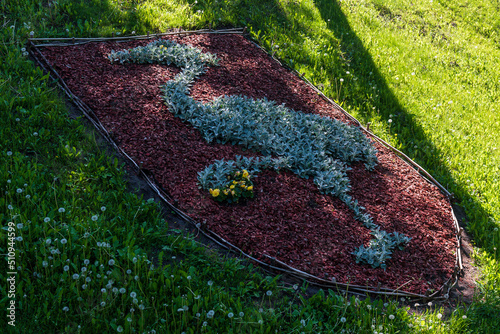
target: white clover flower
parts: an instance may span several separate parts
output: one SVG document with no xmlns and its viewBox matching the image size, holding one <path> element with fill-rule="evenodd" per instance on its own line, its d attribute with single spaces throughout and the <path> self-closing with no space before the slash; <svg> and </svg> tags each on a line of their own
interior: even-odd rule
<svg viewBox="0 0 500 334">
<path fill-rule="evenodd" d="M 191 280 L 192 279 L 191 276 L 187 276 L 187 280 Z"/>
<path fill-rule="evenodd" d="M 102 247 L 102 243 L 101 242 L 97 242 L 97 247 Z"/>
<path fill-rule="evenodd" d="M 104 211 L 102 212 L 106 211 L 106 207 L 104 206 L 102 206 L 101 209 L 101 211 Z"/>
<path fill-rule="evenodd" d="M 105 293 L 108 291 L 104 288 L 102 288 L 101 291 L 101 293 Z"/>
<path fill-rule="evenodd" d="M 58 212 L 63 213 L 65 212 L 65 208 L 62 207 L 58 209 Z"/>
<path fill-rule="evenodd" d="M 13 206 L 12 205 L 8 205 L 8 209 L 11 210 L 13 210 Z"/>
<path fill-rule="evenodd" d="M 44 220 L 45 223 L 49 222 L 51 219 L 49 217 L 45 217 Z"/>
<path fill-rule="evenodd" d="M 134 257 L 132 261 L 134 262 L 132 263 L 137 263 L 137 261 L 138 261 L 136 257 Z"/>
<path fill-rule="evenodd" d="M 134 304 L 137 304 L 138 303 L 138 299 L 134 298 L 133 301 Z"/>
<path fill-rule="evenodd" d="M 392 313 L 390 316 L 389 314 L 389 319 L 392 320 L 396 319 L 395 318 L 395 317 Z"/>
<path fill-rule="evenodd" d="M 85 281 L 88 283 L 91 282 L 92 279 L 90 277 L 86 277 Z"/>
<path fill-rule="evenodd" d="M 106 274 L 109 275 L 113 272 L 110 271 L 107 271 Z M 110 259 L 110 261 L 111 261 L 111 260 Z M 105 278 L 106 278 L 106 277 L 105 276 Z"/>
<path fill-rule="evenodd" d="M 342 78 L 341 77 L 339 81 L 342 82 L 345 80 Z"/>
<path fill-rule="evenodd" d="M 132 271 L 129 269 L 125 272 L 130 275 Z"/>
<path fill-rule="evenodd" d="M 9 180 L 8 178 L 7 183 L 10 184 L 11 182 L 10 178 Z"/>
<path fill-rule="evenodd" d="M 105 301 L 101 302 L 101 307 L 103 307 L 107 304 L 104 302 Z"/>
<path fill-rule="evenodd" d="M 113 293 L 117 294 L 118 292 L 118 288 L 114 287 L 113 286 L 112 291 Z"/>
<path fill-rule="evenodd" d="M 76 273 L 71 277 L 75 280 L 77 280 L 79 278 L 79 274 L 76 274 Z"/>
<path fill-rule="evenodd" d="M 22 229 L 23 228 L 23 224 L 22 223 L 18 223 L 17 225 L 17 229 Z"/>
<path fill-rule="evenodd" d="M 118 330 L 116 331 L 120 333 L 123 332 L 123 327 L 122 326 L 118 326 L 116 330 Z"/>
<path fill-rule="evenodd" d="M 81 270 L 82 273 L 87 271 L 87 268 L 86 267 L 82 267 Z"/>
<path fill-rule="evenodd" d="M 433 303 L 432 302 L 428 302 L 428 306 L 431 307 Z"/>
<path fill-rule="evenodd" d="M 389 118 L 388 123 L 392 123 L 392 119 L 390 119 Z"/>
<path fill-rule="evenodd" d="M 112 266 L 115 264 L 115 261 L 112 259 L 110 259 L 108 263 L 111 267 Z"/>
<path fill-rule="evenodd" d="M 127 320 L 128 322 L 132 322 L 132 318 L 128 317 Z"/>
<path fill-rule="evenodd" d="M 306 326 L 306 322 L 303 318 L 302 320 L 300 320 L 301 325 L 304 327 Z"/>
<path fill-rule="evenodd" d="M 139 307 L 140 310 L 144 310 L 145 308 L 146 307 L 142 304 L 140 304 Z"/>
<path fill-rule="evenodd" d="M 126 292 L 126 289 L 124 288 L 120 288 L 119 291 L 122 295 L 123 294 Z"/>
<path fill-rule="evenodd" d="M 66 29 L 66 32 L 69 33 L 69 29 Z"/>
<path fill-rule="evenodd" d="M 263 320 L 261 319 L 259 319 L 258 322 L 259 324 L 263 324 Z"/>
<path fill-rule="evenodd" d="M 133 30 L 131 34 L 133 35 L 137 32 L 134 31 Z"/>
<path fill-rule="evenodd" d="M 84 264 L 87 265 L 91 262 L 87 259 L 84 259 Z"/>
<path fill-rule="evenodd" d="M 136 298 L 137 294 L 135 292 L 131 292 L 130 295 L 131 298 Z"/>
<path fill-rule="evenodd" d="M 440 312 L 438 315 L 437 313 L 437 317 L 440 321 L 442 319 L 442 315 Z"/>
<path fill-rule="evenodd" d="M 29 194 L 25 196 L 26 199 L 30 199 L 31 196 Z"/>
<path fill-rule="evenodd" d="M 467 319 L 467 317 L 468 316 L 464 315 L 463 314 L 462 319 Z"/>
<path fill-rule="evenodd" d="M 98 217 L 99 216 L 95 215 L 91 217 L 92 221 L 97 221 Z"/>
<path fill-rule="evenodd" d="M 69 269 L 70 269 L 68 265 L 65 265 L 63 268 L 63 270 L 66 271 L 64 272 L 69 271 Z"/>
<path fill-rule="evenodd" d="M 20 188 L 19 187 L 16 191 L 18 192 L 16 193 L 21 193 L 24 191 Z"/>
<path fill-rule="evenodd" d="M 83 284 L 82 287 L 83 291 L 84 290 L 87 288 L 87 284 Z"/>
<path fill-rule="evenodd" d="M 69 307 L 66 306 L 61 309 L 65 312 L 68 312 L 69 311 Z"/>
<path fill-rule="evenodd" d="M 266 293 L 267 296 L 271 296 L 272 295 L 272 291 L 268 290 Z"/>
<path fill-rule="evenodd" d="M 244 316 L 244 312 L 239 312 L 239 317 L 243 317 Z"/>
<path fill-rule="evenodd" d="M 34 131 L 33 136 L 38 136 L 38 134 L 39 133 L 35 132 Z"/>
<path fill-rule="evenodd" d="M 230 312 L 229 314 L 228 312 L 228 317 L 231 318 L 235 315 L 234 314 Z"/>
<path fill-rule="evenodd" d="M 345 323 L 347 321 L 345 317 L 341 317 L 340 321 L 343 323 Z"/>
<path fill-rule="evenodd" d="M 61 244 L 63 244 L 63 245 L 67 243 L 67 239 L 64 238 L 60 240 Z"/>
<path fill-rule="evenodd" d="M 18 241 L 23 241 L 23 240 L 22 236 L 19 236 L 15 239 Z"/>
<path fill-rule="evenodd" d="M 47 267 L 48 266 L 48 262 L 47 261 L 43 261 L 42 263 L 43 267 Z"/>
<path fill-rule="evenodd" d="M 209 285 L 207 286 L 212 286 L 213 285 L 213 281 L 209 280 L 207 284 Z"/>
<path fill-rule="evenodd" d="M 136 281 L 139 280 L 139 276 L 136 275 L 134 278 Z"/>
<path fill-rule="evenodd" d="M 182 308 L 178 308 L 177 310 L 178 312 L 182 312 L 185 310 Z"/>
<path fill-rule="evenodd" d="M 212 310 L 211 310 L 207 313 L 207 317 L 210 318 L 212 318 L 214 316 L 215 312 Z"/>
<path fill-rule="evenodd" d="M 390 305 L 388 303 L 384 303 L 384 307 L 388 308 L 387 307 Z"/>
<path fill-rule="evenodd" d="M 34 31 L 31 31 L 30 34 L 31 37 L 35 36 L 34 35 Z"/>
</svg>

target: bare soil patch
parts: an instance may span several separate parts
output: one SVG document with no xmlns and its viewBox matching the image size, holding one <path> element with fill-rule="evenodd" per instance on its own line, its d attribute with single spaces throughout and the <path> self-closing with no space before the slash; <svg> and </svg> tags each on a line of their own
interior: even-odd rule
<svg viewBox="0 0 500 334">
<path fill-rule="evenodd" d="M 455 263 L 455 229 L 449 201 L 437 188 L 424 180 L 419 174 L 390 151 L 376 142 L 379 164 L 373 172 L 367 172 L 362 164 L 354 164 L 348 174 L 351 181 L 351 194 L 372 216 L 375 222 L 388 232 L 401 232 L 413 238 L 404 251 L 395 251 L 386 271 L 355 263 L 352 251 L 361 244 L 367 245 L 371 237 L 368 229 L 354 219 L 351 211 L 339 199 L 321 194 L 311 180 L 302 179 L 291 172 L 264 171 L 254 180 L 256 197 L 244 203 L 231 205 L 217 203 L 197 186 L 197 173 L 217 159 L 234 159 L 235 155 L 256 156 L 260 155 L 237 146 L 206 143 L 197 130 L 172 115 L 163 103 L 160 86 L 178 74 L 178 68 L 160 65 L 111 64 L 107 58 L 108 52 L 148 44 L 147 40 L 116 43 L 90 43 L 80 46 L 50 47 L 42 49 L 44 55 L 74 93 L 93 110 L 121 148 L 150 173 L 177 203 L 178 207 L 194 219 L 251 255 L 266 262 L 266 254 L 298 269 L 320 277 L 358 285 L 379 286 L 396 289 L 404 285 L 403 291 L 423 294 L 429 289 L 439 289 L 452 274 Z M 349 123 L 344 114 L 322 99 L 304 82 L 272 60 L 267 54 L 239 35 L 191 35 L 172 39 L 218 55 L 220 66 L 211 68 L 197 80 L 190 93 L 196 100 L 207 101 L 222 95 L 242 95 L 273 100 L 295 110 L 328 116 Z"/>
</svg>

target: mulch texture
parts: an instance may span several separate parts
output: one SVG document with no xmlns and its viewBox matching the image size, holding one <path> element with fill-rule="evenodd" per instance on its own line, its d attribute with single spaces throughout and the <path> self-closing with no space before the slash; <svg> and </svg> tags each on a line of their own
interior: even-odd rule
<svg viewBox="0 0 500 334">
<path fill-rule="evenodd" d="M 455 263 L 455 230 L 449 201 L 437 188 L 427 182 L 415 171 L 389 150 L 377 143 L 379 165 L 371 172 L 366 171 L 363 164 L 354 164 L 348 173 L 352 188 L 350 193 L 372 216 L 375 222 L 388 232 L 398 231 L 413 238 L 404 251 L 396 250 L 388 262 L 386 271 L 355 263 L 352 251 L 361 244 L 369 245 L 370 231 L 353 218 L 353 214 L 340 199 L 321 194 L 311 180 L 302 179 L 291 172 L 264 171 L 254 179 L 255 198 L 239 204 L 221 204 L 211 199 L 208 193 L 198 188 L 196 174 L 217 159 L 234 159 L 235 155 L 258 156 L 259 154 L 237 146 L 206 143 L 198 131 L 171 114 L 163 102 L 160 86 L 180 72 L 178 68 L 160 65 L 111 64 L 107 57 L 110 51 L 145 45 L 148 41 L 90 43 L 82 46 L 50 47 L 42 49 L 44 55 L 65 81 L 69 88 L 93 110 L 118 144 L 158 182 L 177 203 L 178 207 L 194 219 L 251 255 L 267 262 L 264 253 L 301 270 L 320 277 L 357 285 L 379 286 L 396 289 L 404 284 L 403 291 L 423 294 L 429 289 L 439 289 L 452 274 Z M 320 97 L 300 79 L 273 60 L 264 52 L 240 35 L 193 35 L 169 38 L 218 55 L 220 66 L 210 68 L 192 87 L 191 93 L 196 100 L 207 101 L 222 95 L 242 95 L 273 100 L 294 110 L 324 115 L 349 123 L 345 115 Z"/>
</svg>

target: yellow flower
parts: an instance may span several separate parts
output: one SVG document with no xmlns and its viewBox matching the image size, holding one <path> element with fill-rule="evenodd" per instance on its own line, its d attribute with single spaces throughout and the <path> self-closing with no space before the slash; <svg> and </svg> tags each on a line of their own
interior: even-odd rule
<svg viewBox="0 0 500 334">
<path fill-rule="evenodd" d="M 225 196 L 226 195 L 227 196 L 228 195 L 228 191 L 226 188 L 223 192 Z"/>
<path fill-rule="evenodd" d="M 234 183 L 233 185 L 230 186 L 230 189 L 234 189 L 235 187 Z"/>
<path fill-rule="evenodd" d="M 243 170 L 243 176 L 244 178 L 248 178 L 249 174 L 247 170 Z"/>
<path fill-rule="evenodd" d="M 217 197 L 220 193 L 220 190 L 218 189 L 216 189 L 211 192 L 211 193 L 213 197 Z"/>
<path fill-rule="evenodd" d="M 234 197 L 235 194 L 234 189 L 233 191 L 232 189 L 231 193 Z"/>
<path fill-rule="evenodd" d="M 233 184 L 237 184 L 237 181 L 233 180 L 232 182 Z"/>
<path fill-rule="evenodd" d="M 241 175 L 240 174 L 240 172 L 238 171 L 234 174 L 237 176 Z"/>
<path fill-rule="evenodd" d="M 253 190 L 253 186 L 249 186 L 248 185 L 247 190 Z"/>
<path fill-rule="evenodd" d="M 241 184 L 240 187 L 245 188 L 245 185 L 243 184 Z"/>
</svg>

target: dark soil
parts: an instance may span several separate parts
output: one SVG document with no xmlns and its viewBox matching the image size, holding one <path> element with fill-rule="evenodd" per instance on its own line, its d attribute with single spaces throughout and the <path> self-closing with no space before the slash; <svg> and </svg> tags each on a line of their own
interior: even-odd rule
<svg viewBox="0 0 500 334">
<path fill-rule="evenodd" d="M 302 179 L 290 172 L 265 171 L 254 179 L 256 197 L 243 204 L 229 205 L 216 202 L 197 186 L 197 173 L 217 159 L 233 159 L 235 155 L 258 156 L 257 152 L 251 152 L 237 146 L 206 143 L 198 131 L 172 115 L 163 103 L 160 86 L 175 76 L 180 69 L 161 65 L 111 64 L 107 57 L 109 51 L 145 45 L 145 40 L 121 43 L 91 43 L 80 46 L 53 47 L 42 49 L 44 55 L 65 81 L 69 88 L 91 108 L 122 149 L 147 170 L 187 214 L 244 251 L 263 261 L 267 261 L 264 253 L 298 269 L 323 278 L 335 278 L 339 282 L 396 289 L 404 284 L 404 291 L 423 294 L 429 289 L 439 289 L 452 274 L 455 263 L 455 229 L 449 201 L 441 192 L 390 151 L 377 143 L 379 164 L 373 172 L 367 172 L 362 164 L 354 164 L 349 174 L 352 188 L 350 193 L 372 216 L 375 222 L 388 232 L 398 231 L 413 239 L 403 251 L 395 251 L 386 271 L 355 263 L 352 251 L 361 244 L 367 245 L 370 239 L 369 230 L 353 218 L 352 212 L 337 198 L 321 194 L 311 180 Z M 242 95 L 273 100 L 295 110 L 324 115 L 349 123 L 343 113 L 322 99 L 305 83 L 243 37 L 236 35 L 191 35 L 172 39 L 198 47 L 204 51 L 218 54 L 220 66 L 211 68 L 196 82 L 191 91 L 195 99 L 207 102 L 220 95 Z"/>
</svg>

